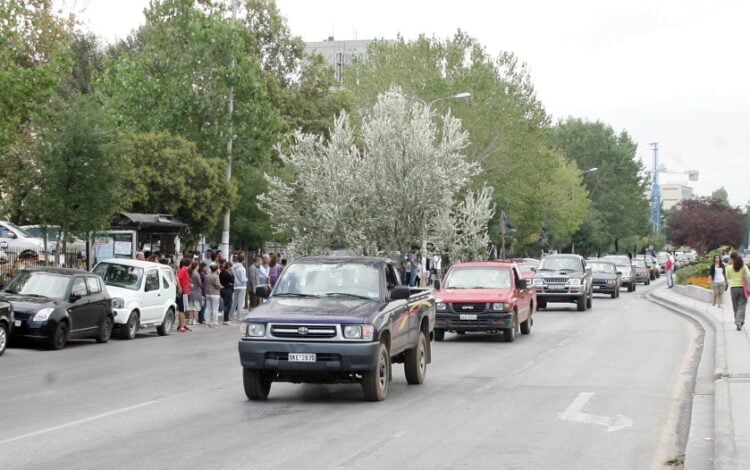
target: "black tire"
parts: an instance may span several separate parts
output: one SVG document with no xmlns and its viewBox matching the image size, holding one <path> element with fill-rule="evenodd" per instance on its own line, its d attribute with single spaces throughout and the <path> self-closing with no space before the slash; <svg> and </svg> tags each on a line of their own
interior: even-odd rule
<svg viewBox="0 0 750 470">
<path fill-rule="evenodd" d="M 273 380 L 272 379 L 271 372 L 260 370 L 247 368 L 243 368 L 243 383 L 245 394 L 249 400 L 267 400 Z"/>
<path fill-rule="evenodd" d="M 647 280 L 645 284 L 648 285 L 650 285 L 651 281 L 650 279 L 648 280 Z"/>
<path fill-rule="evenodd" d="M 530 313 L 528 319 L 523 322 L 520 325 L 520 330 L 521 334 L 526 335 L 530 334 L 531 333 L 531 329 L 533 322 L 532 318 L 532 314 Z M 532 308 L 532 313 L 533 311 L 533 306 Z"/>
<path fill-rule="evenodd" d="M 427 363 L 427 340 L 423 331 L 420 331 L 415 347 L 406 351 L 404 366 L 405 376 L 408 383 L 414 385 L 418 385 L 423 383 L 426 375 Z"/>
<path fill-rule="evenodd" d="M 435 341 L 441 342 L 444 340 L 445 336 L 445 330 L 436 328 L 435 330 L 434 328 L 434 337 Z"/>
<path fill-rule="evenodd" d="M 174 320 L 175 318 L 174 314 L 174 310 L 170 308 L 165 316 L 162 324 L 157 327 L 157 331 L 158 335 L 163 336 L 169 335 L 174 324 Z"/>
<path fill-rule="evenodd" d="M 383 401 L 387 396 L 391 376 L 390 359 L 388 348 L 384 343 L 381 343 L 377 353 L 376 364 L 374 369 L 365 373 L 362 382 L 362 386 L 366 401 Z"/>
<path fill-rule="evenodd" d="M 593 292 L 594 291 L 590 292 L 587 298 L 586 304 L 586 308 L 591 310 L 592 306 Z"/>
<path fill-rule="evenodd" d="M 126 340 L 133 339 L 136 335 L 138 330 L 139 324 L 139 316 L 137 311 L 133 311 L 130 315 L 126 324 L 120 326 L 119 333 L 120 339 Z"/>
<path fill-rule="evenodd" d="M 503 338 L 503 342 L 512 342 L 515 340 L 517 325 L 517 312 L 514 312 L 513 316 L 513 320 L 511 328 L 505 328 L 502 330 Z"/>
<path fill-rule="evenodd" d="M 612 299 L 616 299 L 618 297 L 618 293 L 616 290 L 611 293 L 611 297 Z"/>
<path fill-rule="evenodd" d="M 103 321 L 101 325 L 98 333 L 95 339 L 98 343 L 106 343 L 110 340 L 114 324 L 114 320 L 111 316 L 107 315 Z"/>
<path fill-rule="evenodd" d="M 7 346 L 9 339 L 8 326 L 3 323 L 0 323 L 0 356 L 2 356 Z"/>
<path fill-rule="evenodd" d="M 587 299 L 585 293 L 580 296 L 579 297 L 576 302 L 578 311 L 585 311 L 586 309 Z"/>
<path fill-rule="evenodd" d="M 49 339 L 49 347 L 54 350 L 60 350 L 64 348 L 67 342 L 68 328 L 66 323 L 60 322 L 55 330 Z"/>
<path fill-rule="evenodd" d="M 637 288 L 637 283 L 634 282 L 632 286 L 632 292 L 635 292 Z"/>
<path fill-rule="evenodd" d="M 635 289 L 635 284 L 632 282 L 628 284 L 627 288 L 627 292 L 633 292 Z"/>
<path fill-rule="evenodd" d="M 540 299 L 542 298 L 538 299 L 537 300 L 537 310 L 541 309 L 545 309 L 547 307 L 547 303 L 546 299 Z"/>
</svg>

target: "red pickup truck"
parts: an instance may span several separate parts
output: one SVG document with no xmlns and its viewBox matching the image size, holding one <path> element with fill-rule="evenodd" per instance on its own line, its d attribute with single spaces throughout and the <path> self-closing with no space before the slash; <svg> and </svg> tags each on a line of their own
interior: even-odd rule
<svg viewBox="0 0 750 470">
<path fill-rule="evenodd" d="M 436 319 L 434 335 L 436 341 L 442 341 L 446 331 L 461 334 L 468 332 L 486 332 L 492 334 L 502 334 L 505 342 L 513 342 L 517 333 L 530 334 L 536 303 L 536 291 L 524 280 L 515 263 L 504 261 L 487 261 L 459 263 L 452 265 L 444 276 L 436 297 Z"/>
</svg>

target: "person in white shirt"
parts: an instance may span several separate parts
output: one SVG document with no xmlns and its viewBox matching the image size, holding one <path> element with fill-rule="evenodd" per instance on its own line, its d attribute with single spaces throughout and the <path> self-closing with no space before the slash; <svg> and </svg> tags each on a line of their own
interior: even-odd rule
<svg viewBox="0 0 750 470">
<path fill-rule="evenodd" d="M 234 276 L 234 286 L 231 311 L 231 318 L 238 322 L 241 321 L 242 311 L 245 305 L 248 280 L 247 274 L 244 265 L 244 255 L 238 254 L 232 267 L 232 271 Z M 229 322 L 225 322 L 227 325 Z"/>
<path fill-rule="evenodd" d="M 727 289 L 727 282 L 726 269 L 721 259 L 720 255 L 716 254 L 714 257 L 710 270 L 710 277 L 713 294 L 713 301 L 712 305 L 721 306 L 723 302 L 723 294 Z"/>
</svg>

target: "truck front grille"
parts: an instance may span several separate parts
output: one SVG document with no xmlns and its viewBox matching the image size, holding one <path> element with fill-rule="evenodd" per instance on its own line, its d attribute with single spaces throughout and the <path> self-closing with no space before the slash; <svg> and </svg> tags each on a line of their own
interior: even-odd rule
<svg viewBox="0 0 750 470">
<path fill-rule="evenodd" d="M 452 308 L 455 313 L 480 313 L 484 312 L 487 308 L 487 303 L 453 303 Z"/>
<path fill-rule="evenodd" d="M 337 335 L 337 331 L 336 326 L 330 325 L 277 325 L 275 324 L 271 326 L 271 335 L 278 338 L 311 339 L 326 339 L 335 338 Z"/>
</svg>

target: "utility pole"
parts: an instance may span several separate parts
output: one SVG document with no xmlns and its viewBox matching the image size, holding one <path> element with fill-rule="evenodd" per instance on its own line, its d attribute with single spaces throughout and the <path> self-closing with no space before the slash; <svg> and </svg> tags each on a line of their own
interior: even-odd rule
<svg viewBox="0 0 750 470">
<path fill-rule="evenodd" d="M 661 231 L 661 196 L 659 180 L 659 174 L 660 170 L 659 166 L 658 147 L 658 143 L 654 142 L 649 145 L 653 151 L 653 164 L 652 177 L 651 200 L 651 221 L 654 235 L 659 235 Z"/>
<path fill-rule="evenodd" d="M 226 180 L 228 185 L 231 184 L 232 170 L 232 158 L 234 134 L 233 125 L 234 99 L 235 92 L 234 83 L 231 83 L 228 95 L 228 118 L 229 136 L 227 144 L 227 157 Z M 223 226 L 221 238 L 221 243 L 219 248 L 227 259 L 231 259 L 230 254 L 230 227 L 231 211 L 227 207 L 223 220 Z M 232 0 L 232 16 L 233 24 L 236 23 L 239 4 L 239 0 Z M 230 63 L 230 80 L 234 80 L 233 72 L 236 65 L 236 60 L 233 53 Z"/>
</svg>

